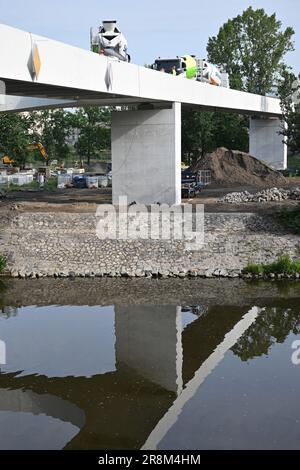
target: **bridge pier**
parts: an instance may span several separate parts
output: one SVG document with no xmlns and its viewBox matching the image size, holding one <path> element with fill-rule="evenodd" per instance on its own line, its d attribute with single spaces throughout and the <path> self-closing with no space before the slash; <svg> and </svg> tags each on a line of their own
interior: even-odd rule
<svg viewBox="0 0 300 470">
<path fill-rule="evenodd" d="M 181 103 L 173 103 L 169 109 L 148 109 L 133 111 L 114 112 L 112 118 L 112 161 L 113 183 L 113 204 L 119 205 L 119 197 L 127 196 L 129 204 L 133 202 L 144 204 L 159 203 L 165 203 L 171 205 L 181 203 Z"/>
<path fill-rule="evenodd" d="M 287 168 L 287 147 L 284 142 L 284 138 L 280 133 L 282 124 L 280 118 L 250 118 L 250 130 L 249 134 L 250 146 L 250 154 L 263 161 L 275 169 L 282 170 Z"/>
</svg>

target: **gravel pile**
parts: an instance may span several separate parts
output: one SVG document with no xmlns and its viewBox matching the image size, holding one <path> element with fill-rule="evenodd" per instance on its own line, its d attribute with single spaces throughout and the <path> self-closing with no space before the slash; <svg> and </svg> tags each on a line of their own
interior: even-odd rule
<svg viewBox="0 0 300 470">
<path fill-rule="evenodd" d="M 252 194 L 247 191 L 241 192 L 236 192 L 230 193 L 220 199 L 219 202 L 236 204 L 243 203 L 251 203 L 278 202 L 289 199 L 300 200 L 300 187 L 288 190 L 281 188 L 272 188 L 263 190 L 256 193 Z"/>
<path fill-rule="evenodd" d="M 300 187 L 296 187 L 298 188 L 295 188 L 289 191 L 289 199 L 298 200 L 300 200 Z"/>
</svg>

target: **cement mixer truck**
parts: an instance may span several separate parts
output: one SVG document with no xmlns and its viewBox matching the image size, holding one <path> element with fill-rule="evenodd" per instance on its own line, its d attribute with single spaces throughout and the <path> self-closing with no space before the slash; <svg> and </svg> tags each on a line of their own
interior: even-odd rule
<svg viewBox="0 0 300 470">
<path fill-rule="evenodd" d="M 90 32 L 91 46 L 91 51 L 100 54 L 123 61 L 130 62 L 130 56 L 127 51 L 127 41 L 125 37 L 117 26 L 117 21 L 112 20 L 110 21 L 103 21 L 102 26 L 96 28 L 92 27 Z"/>
<path fill-rule="evenodd" d="M 151 67 L 155 70 L 171 74 L 175 76 L 182 77 L 195 80 L 217 86 L 221 86 L 229 89 L 229 75 L 220 67 L 210 63 L 204 59 L 198 59 L 192 55 L 185 55 L 185 56 L 168 59 L 161 58 L 159 57 Z"/>
<path fill-rule="evenodd" d="M 159 57 L 151 67 L 152 69 L 178 76 L 203 82 L 222 87 L 229 88 L 229 77 L 227 73 L 223 71 L 221 67 L 215 65 L 210 63 L 204 59 L 198 59 L 193 55 L 185 55 L 185 56 L 168 59 L 161 58 Z M 100 54 L 123 61 L 130 62 L 131 58 L 127 51 L 127 41 L 125 37 L 117 26 L 117 21 L 112 20 L 108 21 L 104 21 L 100 27 L 96 28 L 91 28 L 90 34 L 91 46 L 91 51 L 95 53 Z"/>
</svg>

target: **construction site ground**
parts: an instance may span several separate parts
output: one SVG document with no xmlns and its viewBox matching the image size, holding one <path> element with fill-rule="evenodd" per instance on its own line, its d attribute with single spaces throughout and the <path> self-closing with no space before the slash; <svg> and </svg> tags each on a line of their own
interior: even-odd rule
<svg viewBox="0 0 300 470">
<path fill-rule="evenodd" d="M 112 200 L 112 192 L 111 188 L 103 189 L 81 189 L 72 188 L 68 189 L 51 191 L 39 191 L 25 190 L 7 193 L 6 197 L 0 201 L 0 210 L 8 210 L 11 208 L 22 211 L 77 212 L 95 212 L 98 204 L 111 204 Z M 269 213 L 276 212 L 285 207 L 292 207 L 297 205 L 298 201 L 288 200 L 279 202 L 259 203 L 246 203 L 240 204 L 220 203 L 219 199 L 225 195 L 232 192 L 247 191 L 254 193 L 264 188 L 261 187 L 245 186 L 239 186 L 223 187 L 219 185 L 210 185 L 204 189 L 202 193 L 196 198 L 188 200 L 183 200 L 183 203 L 200 204 L 204 204 L 206 212 L 216 213 L 225 212 L 242 212 Z M 295 187 L 300 186 L 300 178 L 289 178 L 285 187 Z"/>
</svg>

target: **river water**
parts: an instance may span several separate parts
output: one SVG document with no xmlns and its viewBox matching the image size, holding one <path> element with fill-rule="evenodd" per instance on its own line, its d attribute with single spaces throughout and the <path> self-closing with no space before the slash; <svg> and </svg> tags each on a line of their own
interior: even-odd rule
<svg viewBox="0 0 300 470">
<path fill-rule="evenodd" d="M 0 449 L 272 449 L 300 449 L 300 283 L 270 282 L 248 283 L 238 280 L 146 280 L 84 279 L 72 281 L 68 280 L 4 281 L 0 284 Z"/>
</svg>

